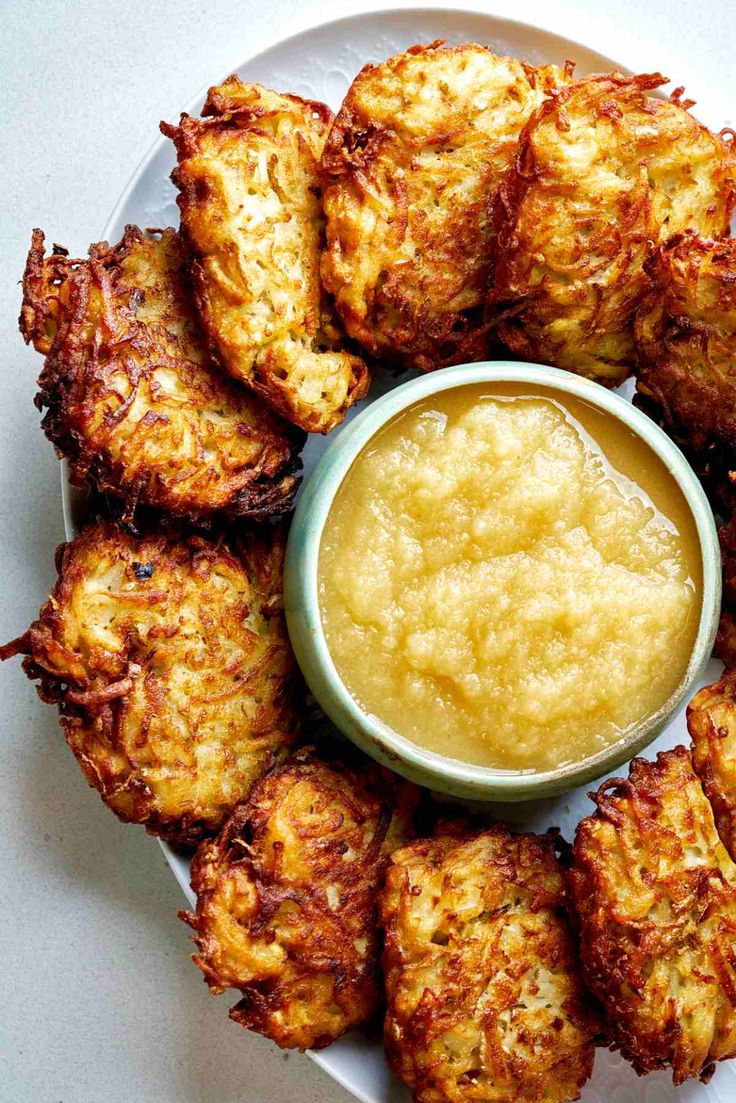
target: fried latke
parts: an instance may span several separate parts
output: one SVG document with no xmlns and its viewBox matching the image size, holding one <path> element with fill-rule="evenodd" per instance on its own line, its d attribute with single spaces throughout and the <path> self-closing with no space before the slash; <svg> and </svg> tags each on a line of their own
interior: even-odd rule
<svg viewBox="0 0 736 1103">
<path fill-rule="evenodd" d="M 513 158 L 521 128 L 546 94 L 567 78 L 554 66 L 535 68 L 472 43 L 445 48 L 440 41 L 427 46 L 415 46 L 381 64 L 365 66 L 352 84 L 331 129 L 322 159 L 327 238 L 321 273 L 347 329 L 371 354 L 426 371 L 450 364 L 483 359 L 490 350 L 483 308 L 494 243 L 494 232 L 488 215 L 487 202 Z"/>
<path fill-rule="evenodd" d="M 57 551 L 58 582 L 28 633 L 0 650 L 0 659 L 22 652 L 27 676 L 39 681 L 39 694 L 45 701 L 59 704 L 64 733 L 90 784 L 122 820 L 143 823 L 150 832 L 189 845 L 217 829 L 263 771 L 284 758 L 298 734 L 299 683 L 282 612 L 283 539 L 278 529 L 234 542 L 152 532 L 137 538 L 111 522 L 96 522 Z"/>
<path fill-rule="evenodd" d="M 197 896 L 196 911 L 182 916 L 194 929 L 199 953 L 194 957 L 214 995 L 230 988 L 240 989 L 243 998 L 229 1013 L 235 1021 L 272 1039 L 283 1048 L 321 1048 L 370 1018 L 380 1004 L 376 894 L 388 854 L 409 839 L 418 790 L 364 759 L 352 764 L 337 759 L 328 761 L 306 750 L 259 781 L 216 839 L 203 842 L 192 864 L 192 886 Z"/>
<path fill-rule="evenodd" d="M 671 1067 L 676 1085 L 693 1076 L 708 1080 L 716 1061 L 736 1056 L 736 870 L 717 834 L 713 814 L 684 746 L 659 754 L 655 763 L 634 758 L 628 779 L 606 780 L 594 797 L 598 810 L 579 824 L 574 850 L 573 890 L 581 925 L 581 950 L 584 979 L 605 1007 L 614 1042 L 640 1075 Z"/>
<path fill-rule="evenodd" d="M 687 722 L 692 741 L 693 766 L 701 781 L 706 795 L 712 806 L 719 835 L 731 854 L 736 856 L 736 668 L 726 671 L 718 681 L 701 689 L 690 702 L 687 711 Z"/>
<path fill-rule="evenodd" d="M 380 918 L 385 931 L 384 967 L 388 1004 L 384 1038 L 389 1064 L 413 1091 L 417 1103 L 558 1103 L 576 1099 L 591 1073 L 600 1023 L 583 991 L 570 923 L 571 908 L 566 881 L 557 859 L 553 836 L 511 835 L 501 825 L 475 835 L 459 824 L 443 826 L 436 837 L 417 841 L 394 853 L 388 866 Z"/>
<path fill-rule="evenodd" d="M 228 373 L 248 384 L 286 418 L 309 432 L 327 433 L 343 420 L 348 408 L 366 393 L 369 380 L 365 362 L 341 348 L 342 333 L 319 281 L 319 255 L 324 232 L 317 169 L 332 114 L 325 105 L 274 92 L 232 76 L 220 86 L 210 89 L 200 120 L 183 114 L 178 127 L 162 123 L 161 130 L 175 142 L 179 164 L 172 177 L 178 189 L 182 224 L 195 253 L 193 272 L 203 324 Z"/>
<path fill-rule="evenodd" d="M 705 240 L 692 231 L 675 236 L 654 251 L 646 266 L 651 282 L 647 295 L 637 313 L 635 328 L 638 355 L 637 390 L 656 405 L 664 425 L 678 441 L 699 454 L 713 451 L 721 446 L 736 454 L 736 240 Z"/>
<path fill-rule="evenodd" d="M 498 256 L 490 302 L 499 338 L 516 354 L 528 360 L 548 363 L 615 386 L 632 373 L 636 363 L 633 330 L 633 316 L 649 281 L 643 265 L 653 244 L 689 227 L 713 238 L 727 233 L 736 195 L 736 164 L 732 144 L 704 128 L 688 111 L 693 102 L 681 99 L 681 88 L 668 101 L 647 95 L 666 81 L 659 73 L 628 78 L 616 73 L 587 77 L 568 86 L 539 106 L 522 133 L 517 160 L 498 191 L 493 216 L 499 235 Z"/>
<path fill-rule="evenodd" d="M 44 236 L 36 229 L 23 280 L 24 297 L 20 323 L 24 338 L 46 356 L 36 404 L 48 408 L 41 425 L 59 453 L 69 458 L 71 479 L 77 486 L 88 480 L 101 491 L 123 499 L 130 515 L 137 502 L 204 523 L 215 514 L 261 518 L 287 510 L 299 483 L 294 474 L 303 437 L 244 390 L 226 380 L 211 362 L 184 276 L 185 253 L 178 235 L 170 229 L 152 237 L 129 225 L 118 246 L 92 245 L 87 260 L 72 260 L 58 250 L 44 258 Z"/>
</svg>

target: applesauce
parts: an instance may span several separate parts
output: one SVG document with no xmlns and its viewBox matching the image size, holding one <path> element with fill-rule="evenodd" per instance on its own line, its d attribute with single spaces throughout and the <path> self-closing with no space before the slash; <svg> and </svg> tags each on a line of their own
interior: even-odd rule
<svg viewBox="0 0 736 1103">
<path fill-rule="evenodd" d="M 619 740 L 667 701 L 684 676 L 697 633 L 702 583 L 701 552 L 694 520 L 676 481 L 650 447 L 616 418 L 577 398 L 539 387 L 500 383 L 458 387 L 413 406 L 381 430 L 355 460 L 336 495 L 323 532 L 319 563 L 320 610 L 328 647 L 342 681 L 361 708 L 418 745 L 464 762 L 508 770 L 544 771 L 586 758 Z"/>
</svg>

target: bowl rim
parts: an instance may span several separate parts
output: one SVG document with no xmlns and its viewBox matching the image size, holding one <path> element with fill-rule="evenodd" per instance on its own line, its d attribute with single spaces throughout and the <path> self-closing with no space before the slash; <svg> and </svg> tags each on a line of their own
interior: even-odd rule
<svg viewBox="0 0 736 1103">
<path fill-rule="evenodd" d="M 292 643 L 307 683 L 325 712 L 341 731 L 368 752 L 401 773 L 442 790 L 489 800 L 529 799 L 568 789 L 613 770 L 652 742 L 681 704 L 710 657 L 720 616 L 721 582 L 721 556 L 714 516 L 702 486 L 682 452 L 653 420 L 622 396 L 596 382 L 554 367 L 506 360 L 452 366 L 406 381 L 372 402 L 332 439 L 301 494 L 289 532 L 285 563 L 285 612 Z M 510 381 L 577 396 L 618 419 L 653 450 L 677 482 L 694 519 L 701 552 L 702 582 L 700 619 L 689 662 L 675 690 L 655 712 L 616 743 L 584 759 L 545 771 L 509 771 L 467 763 L 421 747 L 359 707 L 340 677 L 325 638 L 319 606 L 318 571 L 322 534 L 336 493 L 357 456 L 387 423 L 419 402 L 453 388 Z"/>
</svg>

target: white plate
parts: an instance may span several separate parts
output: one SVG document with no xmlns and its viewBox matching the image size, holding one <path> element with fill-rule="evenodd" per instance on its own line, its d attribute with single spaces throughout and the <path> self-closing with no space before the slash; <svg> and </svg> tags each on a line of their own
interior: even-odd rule
<svg viewBox="0 0 736 1103">
<path fill-rule="evenodd" d="M 552 33 L 477 11 L 417 6 L 395 10 L 373 11 L 306 28 L 242 63 L 234 70 L 244 79 L 324 101 L 337 110 L 353 76 L 367 61 L 379 61 L 416 42 L 473 40 L 492 45 L 494 49 L 539 64 L 575 59 L 578 73 L 615 68 L 626 70 L 626 57 L 612 58 Z M 600 1050 L 594 1074 L 582 1097 L 585 1103 L 732 1103 L 736 1098 L 736 1064 L 720 1065 L 709 1086 L 692 1083 L 678 1090 L 663 1072 L 640 1080 L 619 1056 Z M 142 161 L 120 198 L 101 236 L 117 242 L 127 222 L 150 228 L 179 224 L 174 189 L 168 177 L 175 162 L 171 142 L 160 137 Z M 353 1034 L 324 1051 L 310 1054 L 319 1065 L 364 1103 L 409 1103 L 409 1092 L 388 1073 L 380 1045 Z M 556 824 L 570 840 L 578 821 L 592 809 L 583 789 L 559 798 L 496 808 L 497 814 L 521 829 L 541 830 Z M 84 500 L 70 489 L 64 473 L 62 480 L 65 527 L 70 539 L 83 516 Z M 682 712 L 646 754 L 673 746 L 687 738 Z M 188 864 L 162 843 L 167 860 L 191 903 Z M 305 477 L 309 474 L 326 443 L 323 437 L 311 437 L 305 451 Z M 716 127 L 725 124 L 709 104 L 703 119 Z M 372 397 L 392 384 L 387 376 L 376 380 Z M 183 108 L 196 115 L 202 103 L 203 93 Z M 714 662 L 704 683 L 716 677 L 721 665 Z M 637 60 L 629 57 L 629 66 L 637 66 Z M 213 72 L 212 84 L 222 75 Z M 159 120 L 151 119 L 151 131 Z"/>
</svg>

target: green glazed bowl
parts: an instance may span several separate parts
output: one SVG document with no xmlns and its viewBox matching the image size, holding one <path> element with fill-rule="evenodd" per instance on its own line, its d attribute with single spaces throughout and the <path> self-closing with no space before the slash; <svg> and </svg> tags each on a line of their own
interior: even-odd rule
<svg viewBox="0 0 736 1103">
<path fill-rule="evenodd" d="M 555 368 L 504 361 L 496 361 L 446 368 L 409 381 L 373 402 L 350 422 L 329 444 L 302 493 L 291 525 L 285 561 L 285 606 L 288 629 L 298 663 L 315 698 L 338 729 L 374 759 L 421 785 L 453 796 L 477 800 L 518 801 L 554 795 L 611 772 L 651 743 L 683 702 L 710 657 L 719 618 L 721 594 L 721 558 L 713 514 L 698 479 L 678 448 L 652 420 L 623 398 L 596 383 Z M 649 445 L 674 476 L 691 510 L 700 540 L 703 573 L 702 606 L 696 641 L 682 682 L 660 709 L 620 741 L 586 759 L 544 772 L 506 771 L 470 764 L 421 748 L 360 708 L 340 679 L 328 649 L 321 622 L 318 595 L 318 560 L 323 529 L 336 492 L 356 457 L 384 425 L 407 408 L 445 390 L 473 384 L 504 381 L 544 387 L 581 398 L 620 421 Z"/>
</svg>

